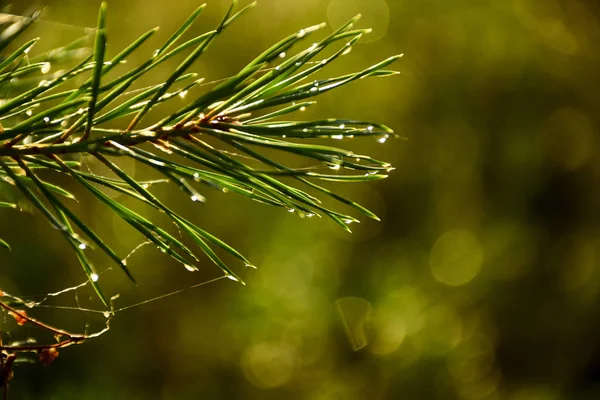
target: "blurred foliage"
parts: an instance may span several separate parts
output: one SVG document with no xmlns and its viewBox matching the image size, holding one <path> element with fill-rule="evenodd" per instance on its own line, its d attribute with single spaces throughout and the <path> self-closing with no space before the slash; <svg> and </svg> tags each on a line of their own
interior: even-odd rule
<svg viewBox="0 0 600 400">
<path fill-rule="evenodd" d="M 245 273 L 246 288 L 220 281 L 120 313 L 108 334 L 77 348 L 65 349 L 49 368 L 21 365 L 12 387 L 14 398 L 83 399 L 187 399 L 191 398 L 298 399 L 406 399 L 531 400 L 590 399 L 600 398 L 600 326 L 596 321 L 600 283 L 597 255 L 600 243 L 597 212 L 600 165 L 597 149 L 599 55 L 594 46 L 600 38 L 599 6 L 584 0 L 433 0 L 414 2 L 371 0 L 294 1 L 262 0 L 254 12 L 231 29 L 195 69 L 209 80 L 229 76 L 276 38 L 326 17 L 333 24 L 363 9 L 365 26 L 374 27 L 372 43 L 358 46 L 341 65 L 331 65 L 332 73 L 346 73 L 389 54 L 405 53 L 398 80 L 362 81 L 320 99 L 316 115 L 340 114 L 385 123 L 410 140 L 381 143 L 371 140 L 352 142 L 356 150 L 375 153 L 397 167 L 390 179 L 353 188 L 339 186 L 339 191 L 360 200 L 382 217 L 383 222 L 364 222 L 350 235 L 325 221 L 304 220 L 218 193 L 209 198 L 210 207 L 190 211 L 186 217 L 202 221 L 222 238 L 238 244 L 260 269 Z M 79 283 L 81 271 L 64 244 L 45 223 L 30 216 L 1 212 L 0 238 L 11 232 L 13 252 L 3 255 L 0 287 L 14 293 L 33 294 L 59 290 Z M 191 1 L 170 2 L 128 0 L 111 3 L 109 54 L 156 24 L 163 38 L 198 4 Z M 132 289 L 117 272 L 111 279 L 125 306 L 213 277 L 208 267 L 191 277 L 149 248 L 140 248 L 128 261 L 141 286 Z M 52 0 L 38 27 L 51 47 L 80 35 L 82 27 L 94 26 L 98 1 Z M 79 206 L 100 233 L 117 237 L 124 249 L 133 249 L 141 240 L 99 206 L 81 199 Z M 79 329 L 97 322 L 92 314 L 39 308 L 40 315 Z M 210 1 L 206 21 L 217 22 L 228 2 Z M 71 301 L 85 307 L 90 292 L 57 296 L 56 305 Z M 179 194 L 157 186 L 157 193 L 175 204 L 185 201 Z M 23 1 L 13 3 L 13 12 L 24 14 L 31 3 Z"/>
</svg>

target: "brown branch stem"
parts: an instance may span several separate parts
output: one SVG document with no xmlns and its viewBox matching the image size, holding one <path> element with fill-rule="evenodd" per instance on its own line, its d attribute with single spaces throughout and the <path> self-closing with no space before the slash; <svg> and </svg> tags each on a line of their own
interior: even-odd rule
<svg viewBox="0 0 600 400">
<path fill-rule="evenodd" d="M 58 335 L 66 337 L 66 339 L 60 342 L 52 344 L 17 345 L 13 346 L 0 343 L 0 351 L 17 352 L 30 352 L 53 348 L 55 349 L 62 348 L 83 343 L 87 339 L 98 337 L 110 329 L 110 321 L 112 317 L 111 315 L 106 322 L 106 327 L 102 330 L 91 335 L 85 334 L 75 334 L 65 330 L 57 328 L 31 317 L 0 300 L 0 308 L 2 308 L 23 320 L 49 332 L 56 336 Z"/>
<path fill-rule="evenodd" d="M 134 146 L 159 139 L 167 139 L 173 137 L 179 137 L 198 132 L 198 126 L 193 123 L 189 123 L 182 127 L 152 129 L 130 132 L 114 131 L 116 133 L 89 140 L 76 140 L 69 143 L 65 142 L 61 143 L 35 143 L 19 145 L 12 145 L 10 142 L 0 145 L 0 156 L 6 156 L 45 155 L 74 154 L 88 152 L 101 151 L 102 148 L 111 147 L 109 142 L 115 142 L 127 147 Z"/>
</svg>

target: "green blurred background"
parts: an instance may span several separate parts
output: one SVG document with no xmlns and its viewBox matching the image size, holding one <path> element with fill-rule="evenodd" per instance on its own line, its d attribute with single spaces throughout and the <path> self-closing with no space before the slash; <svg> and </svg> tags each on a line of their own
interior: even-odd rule
<svg viewBox="0 0 600 400">
<path fill-rule="evenodd" d="M 547 400 L 600 398 L 600 273 L 597 260 L 600 241 L 598 215 L 600 159 L 597 155 L 600 67 L 597 46 L 600 39 L 599 7 L 595 2 L 580 0 L 303 0 L 260 0 L 259 5 L 223 35 L 193 69 L 209 80 L 227 77 L 282 36 L 325 20 L 336 26 L 360 11 L 365 15 L 359 26 L 375 28 L 372 34 L 346 58 L 325 70 L 329 76 L 356 71 L 393 54 L 406 53 L 396 66 L 403 74 L 387 79 L 363 80 L 325 95 L 307 117 L 347 117 L 379 121 L 392 127 L 409 141 L 357 140 L 341 144 L 391 162 L 397 168 L 386 181 L 333 187 L 377 212 L 383 222 L 363 221 L 350 236 L 326 220 L 308 220 L 227 194 L 209 191 L 206 207 L 191 203 L 175 187 L 157 186 L 152 190 L 195 222 L 241 249 L 259 268 L 255 271 L 236 264 L 248 286 L 222 280 L 116 314 L 110 332 L 81 346 L 65 349 L 49 367 L 19 364 L 10 390 L 14 399 L 384 399 Z M 42 218 L 5 210 L 0 215 L 0 236 L 11 241 L 13 252 L 1 252 L 0 288 L 21 295 L 53 292 L 83 282 L 83 274 L 68 247 Z M 157 38 L 127 62 L 135 66 L 144 60 L 199 3 L 194 1 L 114 0 L 108 3 L 109 54 L 113 55 L 147 29 L 161 25 Z M 122 293 L 116 304 L 122 307 L 220 276 L 217 268 L 205 260 L 200 272 L 191 274 L 149 246 L 140 248 L 128 261 L 141 286 L 133 289 L 116 270 L 101 277 L 107 292 Z M 44 37 L 39 50 L 70 42 L 95 23 L 99 1 L 48 0 L 44 20 L 27 35 Z M 75 189 L 82 197 L 75 209 L 125 255 L 143 239 Z M 29 313 L 77 331 L 101 329 L 102 315 L 38 307 Z M 211 29 L 229 5 L 227 1 L 211 0 L 194 33 Z M 49 299 L 45 304 L 98 307 L 85 289 Z M 5 316 L 0 326 L 10 336 L 39 337 L 34 328 L 17 328 Z M 19 15 L 39 2 L 13 1 L 13 11 Z M 122 162 L 138 178 L 145 174 L 134 165 Z M 158 81 L 174 67 L 172 63 L 156 73 Z M 109 262 L 99 258 L 97 268 Z"/>
</svg>

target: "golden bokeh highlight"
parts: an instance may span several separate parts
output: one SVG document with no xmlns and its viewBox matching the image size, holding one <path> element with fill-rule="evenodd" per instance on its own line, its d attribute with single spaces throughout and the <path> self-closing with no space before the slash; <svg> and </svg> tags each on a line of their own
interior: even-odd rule
<svg viewBox="0 0 600 400">
<path fill-rule="evenodd" d="M 392 353 L 398 349 L 404 340 L 406 333 L 406 324 L 402 314 L 398 310 L 387 308 L 380 308 L 375 311 L 371 321 L 371 326 L 372 338 L 369 347 L 369 351 L 374 354 L 381 355 L 386 355 Z"/>
<path fill-rule="evenodd" d="M 245 376 L 255 386 L 266 389 L 273 388 L 284 385 L 289 382 L 298 365 L 299 360 L 294 349 L 288 346 L 277 343 L 264 342 L 253 345 L 245 354 L 242 363 Z"/>
<path fill-rule="evenodd" d="M 430 254 L 430 268 L 433 276 L 437 281 L 450 286 L 458 286 L 466 284 L 476 277 L 480 270 L 483 262 L 483 250 L 477 238 L 468 230 L 457 229 L 446 232 L 438 238 L 433 247 Z"/>
<path fill-rule="evenodd" d="M 263 284 L 268 290 L 280 297 L 289 299 L 302 296 L 310 287 L 314 272 L 313 269 L 314 262 L 309 251 L 297 254 L 294 258 L 289 258 L 289 254 L 281 252 L 273 252 L 270 257 L 264 260 L 258 273 L 259 273 Z M 286 268 L 281 268 L 283 264 Z"/>
</svg>

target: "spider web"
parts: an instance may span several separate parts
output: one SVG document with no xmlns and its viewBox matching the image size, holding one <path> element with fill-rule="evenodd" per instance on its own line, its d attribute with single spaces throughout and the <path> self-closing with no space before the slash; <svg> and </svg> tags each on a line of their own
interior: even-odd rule
<svg viewBox="0 0 600 400">
<path fill-rule="evenodd" d="M 111 321 L 122 314 L 134 308 L 144 306 L 154 302 L 214 283 L 227 278 L 227 274 L 216 277 L 202 280 L 193 284 L 156 294 L 141 300 L 124 304 L 120 294 L 116 294 L 110 298 L 111 309 L 107 310 L 102 308 L 88 281 L 83 282 L 54 291 L 42 294 L 12 294 L 0 289 L 0 305 L 4 304 L 0 318 L 0 348 L 4 353 L 9 346 L 34 346 L 42 342 L 51 347 L 60 342 L 62 335 L 58 331 L 65 329 L 64 324 L 73 324 L 67 332 L 73 332 L 73 336 L 88 339 L 98 337 L 109 330 Z M 97 28 L 84 27 L 38 19 L 38 23 L 46 26 L 50 25 L 55 29 L 81 32 L 91 36 Z M 12 14 L 0 13 L 0 22 L 8 22 L 29 18 Z M 135 247 L 122 261 L 127 261 L 139 251 L 152 242 L 144 241 Z M 73 322 L 65 317 L 61 312 L 74 312 L 83 316 L 84 321 Z M 218 84 L 232 78 L 226 77 L 199 83 L 196 88 Z M 52 315 L 56 323 L 48 326 L 57 328 L 53 331 L 44 328 L 46 314 Z M 100 277 L 111 272 L 119 273 L 118 268 L 110 267 L 98 273 Z M 82 154 L 81 164 L 89 173 L 94 174 Z M 250 157 L 225 150 L 218 150 L 229 155 L 242 158 Z M 147 88 L 129 90 L 126 95 L 133 95 Z M 319 169 L 319 166 L 309 166 L 302 169 Z M 29 317 L 29 311 L 35 311 L 37 315 Z M 264 71 L 269 71 L 275 68 L 265 68 Z M 309 62 L 306 64 L 317 64 L 320 62 Z M 29 63 L 29 59 L 25 57 L 25 62 Z M 42 315 L 38 321 L 38 314 Z M 51 341 L 47 339 L 49 333 Z M 28 316 L 29 320 L 23 319 Z"/>
<path fill-rule="evenodd" d="M 66 321 L 65 324 L 71 323 L 73 328 L 66 331 L 81 336 L 85 339 L 93 339 L 107 332 L 110 328 L 110 322 L 128 310 L 184 293 L 191 290 L 214 283 L 227 278 L 226 274 L 217 277 L 200 281 L 196 283 L 155 295 L 145 299 L 127 304 L 121 302 L 121 296 L 118 292 L 110 298 L 110 310 L 101 308 L 98 301 L 90 287 L 89 280 L 62 289 L 58 291 L 34 295 L 16 295 L 0 290 L 0 301 L 18 313 L 3 307 L 0 322 L 1 346 L 7 347 L 45 345 L 51 347 L 60 342 L 61 335 L 43 328 L 30 322 L 35 321 L 46 323 L 46 321 L 29 315 L 32 310 L 40 310 L 51 311 L 58 323 L 49 325 L 63 330 L 61 312 L 76 312 L 82 315 L 85 321 L 83 324 L 80 318 L 76 322 Z M 140 249 L 152 243 L 146 240 L 137 246 L 125 257 L 124 261 L 128 260 Z M 115 267 L 109 267 L 98 274 L 101 276 L 112 271 L 118 272 Z M 48 333 L 54 333 L 55 341 L 48 342 Z M 84 303 L 83 298 L 97 306 L 89 306 Z M 31 317 L 31 321 L 22 320 L 21 315 Z M 92 321 L 98 326 L 92 328 Z M 70 299 L 71 305 L 66 305 Z"/>
</svg>

